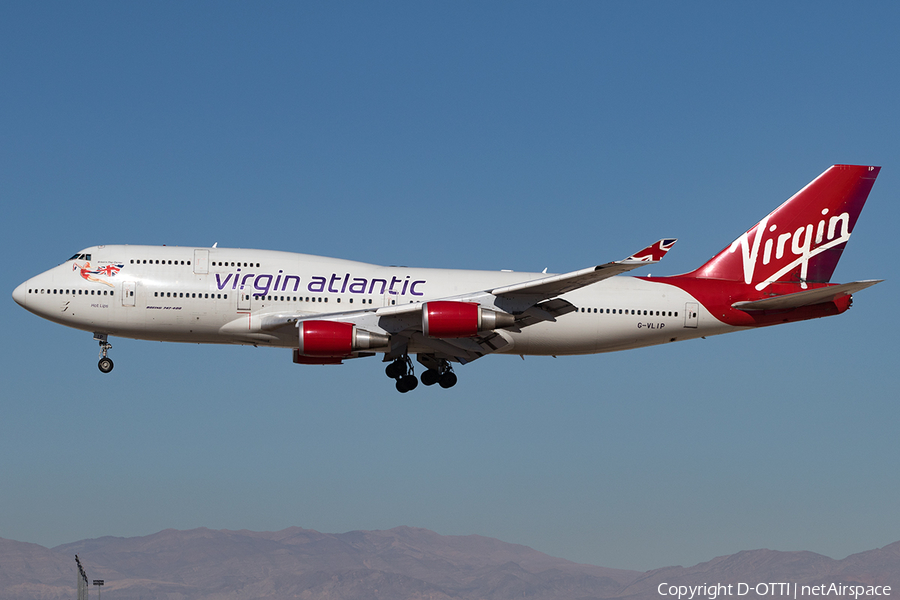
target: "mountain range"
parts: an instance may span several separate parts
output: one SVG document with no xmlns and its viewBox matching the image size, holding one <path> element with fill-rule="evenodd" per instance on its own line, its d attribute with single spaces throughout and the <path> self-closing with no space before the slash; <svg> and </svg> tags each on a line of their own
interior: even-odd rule
<svg viewBox="0 0 900 600">
<path fill-rule="evenodd" d="M 669 567 L 642 572 L 583 565 L 544 554 L 527 547 L 477 535 L 444 536 L 425 529 L 402 527 L 386 530 L 330 534 L 294 527 L 275 532 L 263 532 L 197 529 L 183 531 L 170 529 L 146 536 L 125 538 L 107 537 L 84 540 L 51 548 L 0 538 L 0 600 L 54 600 L 75 597 L 76 571 L 74 557 L 77 553 L 90 579 L 104 579 L 103 599 L 234 600 L 297 598 L 307 600 L 453 599 L 492 600 L 523 598 L 542 600 L 644 599 L 669 600 L 659 593 L 673 586 L 732 585 L 730 596 L 746 598 L 787 595 L 782 588 L 753 588 L 759 583 L 785 582 L 798 585 L 798 598 L 803 585 L 835 585 L 892 586 L 889 596 L 900 593 L 900 542 L 838 560 L 810 552 L 744 551 L 689 567 Z M 750 592 L 738 596 L 738 583 L 748 584 Z M 699 596 L 709 599 L 709 591 Z"/>
</svg>

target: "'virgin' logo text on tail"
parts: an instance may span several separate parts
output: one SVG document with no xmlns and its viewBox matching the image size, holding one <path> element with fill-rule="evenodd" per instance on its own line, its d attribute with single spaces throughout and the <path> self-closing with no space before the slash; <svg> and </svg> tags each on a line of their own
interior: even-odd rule
<svg viewBox="0 0 900 600">
<path fill-rule="evenodd" d="M 799 266 L 802 286 L 805 290 L 809 261 L 823 252 L 848 241 L 850 236 L 850 215 L 846 212 L 836 216 L 827 217 L 828 208 L 822 210 L 823 217 L 816 226 L 809 224 L 799 227 L 795 230 L 779 233 L 776 224 L 768 225 L 770 215 L 758 223 L 756 227 L 745 233 L 732 243 L 729 250 L 732 254 L 740 249 L 743 263 L 744 282 L 749 285 L 754 282 L 755 270 L 759 260 L 760 248 L 762 247 L 761 261 L 763 266 L 769 265 L 774 259 L 777 268 L 788 251 L 795 258 L 755 285 L 755 289 L 760 291 L 787 274 Z M 756 232 L 752 244 L 749 239 L 752 232 Z"/>
</svg>

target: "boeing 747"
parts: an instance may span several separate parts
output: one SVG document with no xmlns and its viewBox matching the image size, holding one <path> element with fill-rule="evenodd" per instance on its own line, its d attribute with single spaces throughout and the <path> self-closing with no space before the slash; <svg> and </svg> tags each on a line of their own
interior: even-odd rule
<svg viewBox="0 0 900 600">
<path fill-rule="evenodd" d="M 490 354 L 567 355 L 618 351 L 839 314 L 851 307 L 852 294 L 880 281 L 874 280 L 837 284 L 829 282 L 881 167 L 834 165 L 693 272 L 668 277 L 624 277 L 631 270 L 660 261 L 677 240 L 664 238 L 624 259 L 562 274 L 479 271 L 377 266 L 361 262 L 271 250 L 125 245 L 100 245 L 78 251 L 65 262 L 20 284 L 12 294 L 17 304 L 50 321 L 93 333 L 100 346 L 99 370 L 112 371 L 109 337 L 208 344 L 239 344 L 291 348 L 295 364 L 339 364 L 348 359 L 380 355 L 399 392 L 408 392 L 418 386 L 412 355 L 423 368 L 421 383 L 449 388 L 458 381 L 453 368 Z"/>
</svg>

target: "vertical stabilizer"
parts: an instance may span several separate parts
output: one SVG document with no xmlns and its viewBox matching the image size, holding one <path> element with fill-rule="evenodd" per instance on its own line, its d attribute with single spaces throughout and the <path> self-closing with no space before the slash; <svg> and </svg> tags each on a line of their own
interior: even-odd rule
<svg viewBox="0 0 900 600">
<path fill-rule="evenodd" d="M 834 165 L 823 173 L 697 270 L 684 275 L 688 277 L 737 281 L 754 286 L 758 292 L 775 282 L 798 282 L 805 289 L 807 282 L 828 282 L 832 275 L 880 169 L 874 166 Z"/>
</svg>

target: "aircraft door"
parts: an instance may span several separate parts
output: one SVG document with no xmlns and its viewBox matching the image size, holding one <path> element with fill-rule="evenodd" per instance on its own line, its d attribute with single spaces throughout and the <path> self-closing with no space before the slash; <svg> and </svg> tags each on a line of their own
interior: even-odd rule
<svg viewBox="0 0 900 600">
<path fill-rule="evenodd" d="M 122 306 L 135 306 L 135 299 L 136 281 L 123 281 L 122 286 Z"/>
<path fill-rule="evenodd" d="M 205 249 L 194 249 L 194 274 L 207 274 L 209 271 L 209 250 Z"/>
<path fill-rule="evenodd" d="M 239 292 L 238 297 L 237 310 L 240 312 L 249 312 L 251 309 L 251 300 L 252 294 L 250 290 L 243 290 Z"/>
<path fill-rule="evenodd" d="M 699 304 L 695 302 L 689 302 L 685 304 L 685 317 L 684 328 L 697 328 L 699 323 Z"/>
</svg>

